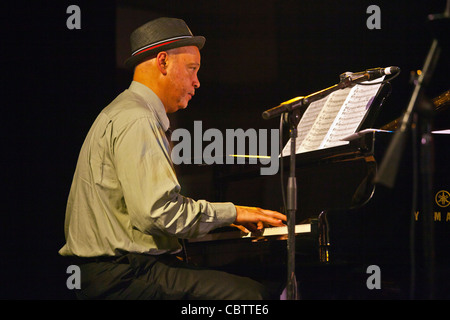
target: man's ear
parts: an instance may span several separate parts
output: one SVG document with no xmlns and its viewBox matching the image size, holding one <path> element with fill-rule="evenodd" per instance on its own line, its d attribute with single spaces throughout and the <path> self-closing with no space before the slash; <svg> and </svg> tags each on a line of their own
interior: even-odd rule
<svg viewBox="0 0 450 320">
<path fill-rule="evenodd" d="M 169 57 L 168 53 L 164 51 L 160 52 L 159 52 L 156 58 L 156 63 L 159 71 L 164 75 L 168 74 L 167 73 L 167 69 Z"/>
</svg>

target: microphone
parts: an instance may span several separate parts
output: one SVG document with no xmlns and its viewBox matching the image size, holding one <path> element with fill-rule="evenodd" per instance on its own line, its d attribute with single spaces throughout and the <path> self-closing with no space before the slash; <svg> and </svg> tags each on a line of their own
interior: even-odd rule
<svg viewBox="0 0 450 320">
<path fill-rule="evenodd" d="M 369 81 L 379 78 L 385 75 L 392 75 L 396 74 L 400 72 L 400 68 L 396 66 L 390 66 L 392 67 L 382 68 L 375 68 L 369 69 L 365 71 L 353 73 L 351 72 L 346 72 L 340 75 L 340 79 L 343 80 L 348 77 L 350 77 L 350 80 Z"/>
</svg>

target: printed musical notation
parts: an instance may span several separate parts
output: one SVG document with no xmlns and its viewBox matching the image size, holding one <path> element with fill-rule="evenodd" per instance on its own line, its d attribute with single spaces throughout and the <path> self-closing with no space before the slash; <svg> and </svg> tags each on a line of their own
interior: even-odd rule
<svg viewBox="0 0 450 320">
<path fill-rule="evenodd" d="M 350 143 L 342 139 L 356 132 L 365 117 L 369 109 L 381 86 L 380 78 L 370 82 L 364 82 L 364 84 L 377 83 L 372 85 L 364 85 L 358 84 L 352 87 L 339 90 L 332 93 L 328 96 L 312 103 L 305 112 L 297 127 L 298 136 L 296 139 L 296 153 L 300 153 L 347 144 Z M 286 156 L 290 154 L 290 149 L 291 141 L 289 140 L 283 149 L 282 156 Z"/>
</svg>

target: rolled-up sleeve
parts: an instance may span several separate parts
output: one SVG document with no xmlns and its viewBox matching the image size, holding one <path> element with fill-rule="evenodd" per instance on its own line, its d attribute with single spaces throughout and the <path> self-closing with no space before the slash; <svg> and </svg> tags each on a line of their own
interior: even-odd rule
<svg viewBox="0 0 450 320">
<path fill-rule="evenodd" d="M 132 227 L 144 233 L 157 236 L 174 236 L 180 238 L 189 238 L 202 236 L 215 228 L 225 226 L 234 222 L 236 217 L 236 209 L 232 203 L 223 203 L 209 202 L 205 200 L 194 200 L 179 193 L 181 189 L 171 162 L 167 141 L 163 134 L 162 130 L 151 117 L 143 117 L 129 122 L 121 128 L 114 128 L 115 134 L 111 141 L 111 148 L 118 178 L 122 188 L 125 203 Z"/>
</svg>

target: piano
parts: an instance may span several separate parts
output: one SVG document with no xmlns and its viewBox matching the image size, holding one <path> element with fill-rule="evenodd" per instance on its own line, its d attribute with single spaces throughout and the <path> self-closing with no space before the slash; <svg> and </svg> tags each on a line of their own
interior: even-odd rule
<svg viewBox="0 0 450 320">
<path fill-rule="evenodd" d="M 429 289 L 427 280 L 422 276 L 425 265 L 423 254 L 428 249 L 422 247 L 424 234 L 420 180 L 414 180 L 414 167 L 420 168 L 412 142 L 407 145 L 401 160 L 394 188 L 388 188 L 374 183 L 374 179 L 394 132 L 368 131 L 345 145 L 296 155 L 297 199 L 296 230 L 296 272 L 301 297 L 308 299 L 361 299 L 371 298 L 394 299 L 423 298 L 422 293 Z M 196 265 L 216 268 L 270 282 L 283 282 L 286 278 L 286 230 L 281 228 L 267 228 L 259 234 L 244 234 L 235 228 L 229 227 L 216 230 L 202 238 L 185 241 L 187 259 Z M 449 298 L 450 252 L 449 230 L 450 226 L 450 147 L 450 131 L 437 128 L 433 135 L 435 153 L 433 179 L 433 206 L 432 219 L 434 231 L 434 249 L 433 264 L 436 288 L 431 288 L 436 297 Z M 212 166 L 216 194 L 215 201 L 231 201 L 238 204 L 248 204 L 250 198 L 252 203 L 263 208 L 283 211 L 281 185 L 286 183 L 286 177 L 281 181 L 279 174 L 272 176 L 260 176 L 258 165 L 241 164 L 235 165 Z M 368 266 L 377 265 L 381 271 L 381 290 L 371 290 L 367 288 Z M 285 160 L 285 173 L 287 177 L 289 161 Z M 417 190 L 413 189 L 414 181 L 418 181 Z M 389 124 L 394 131 L 395 124 Z"/>
</svg>

